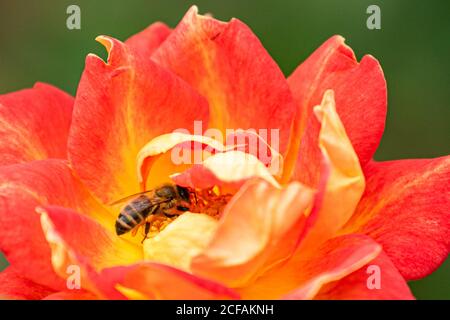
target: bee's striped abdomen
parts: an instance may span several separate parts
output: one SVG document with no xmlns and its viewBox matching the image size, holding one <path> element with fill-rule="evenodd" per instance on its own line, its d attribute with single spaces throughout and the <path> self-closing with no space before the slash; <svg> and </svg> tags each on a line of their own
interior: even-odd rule
<svg viewBox="0 0 450 320">
<path fill-rule="evenodd" d="M 116 221 L 115 227 L 117 235 L 121 235 L 130 231 L 137 226 L 143 222 L 150 212 L 153 207 L 150 201 L 147 197 L 139 197 L 139 198 L 131 202 L 127 205 L 124 208 L 120 213 Z"/>
</svg>

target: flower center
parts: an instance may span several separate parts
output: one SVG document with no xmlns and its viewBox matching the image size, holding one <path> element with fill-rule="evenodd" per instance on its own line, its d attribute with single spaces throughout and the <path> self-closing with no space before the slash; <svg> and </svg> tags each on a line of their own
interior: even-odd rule
<svg viewBox="0 0 450 320">
<path fill-rule="evenodd" d="M 196 190 L 191 190 L 190 203 L 191 201 L 188 212 L 207 215 L 217 220 L 218 220 L 226 205 L 232 197 L 232 194 L 220 194 L 219 188 L 208 188 L 210 189 Z M 171 223 L 184 213 L 171 216 L 159 213 L 149 216 L 146 221 L 150 223 L 150 228 L 147 235 L 147 238 L 153 238 L 161 232 Z"/>
<path fill-rule="evenodd" d="M 191 211 L 197 213 L 201 213 L 206 214 L 214 218 L 218 219 L 224 208 L 231 198 L 233 196 L 230 194 L 220 194 L 220 191 L 216 188 L 205 189 L 198 192 L 193 193 L 193 199 L 190 200 L 193 204 Z"/>
<path fill-rule="evenodd" d="M 206 249 L 217 229 L 219 219 L 232 194 L 221 194 L 215 189 L 209 189 L 207 190 L 190 190 L 190 205 L 188 211 L 169 217 L 160 214 L 154 215 L 152 222 L 151 230 L 143 242 L 144 260 L 151 261 L 155 261 L 177 267 L 189 272 L 192 259 Z"/>
<path fill-rule="evenodd" d="M 148 233 L 145 238 L 152 238 L 154 237 L 167 227 L 170 223 L 176 219 L 176 217 L 168 217 L 161 214 L 157 214 L 149 217 L 146 221 L 150 223 L 150 228 Z"/>
</svg>

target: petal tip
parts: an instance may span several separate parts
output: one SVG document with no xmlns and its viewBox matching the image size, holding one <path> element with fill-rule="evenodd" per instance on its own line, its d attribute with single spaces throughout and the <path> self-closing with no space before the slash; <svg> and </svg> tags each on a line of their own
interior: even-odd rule
<svg viewBox="0 0 450 320">
<path fill-rule="evenodd" d="M 113 45 L 113 42 L 111 38 L 107 36 L 103 35 L 100 35 L 96 37 L 95 40 L 100 43 L 105 47 L 108 52 L 110 51 Z"/>
<path fill-rule="evenodd" d="M 35 212 L 40 215 L 47 214 L 47 211 L 45 210 L 46 209 L 40 206 L 38 206 L 35 208 Z"/>
<path fill-rule="evenodd" d="M 119 41 L 109 36 L 104 35 L 100 35 L 95 38 L 95 41 L 99 42 L 100 44 L 104 46 L 107 52 L 107 63 L 110 64 L 112 60 L 112 52 L 114 48 L 114 43 Z"/>
</svg>

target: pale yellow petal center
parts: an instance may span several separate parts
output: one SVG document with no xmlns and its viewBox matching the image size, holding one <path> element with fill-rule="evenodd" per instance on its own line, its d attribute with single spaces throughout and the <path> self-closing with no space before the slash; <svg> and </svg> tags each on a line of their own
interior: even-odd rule
<svg viewBox="0 0 450 320">
<path fill-rule="evenodd" d="M 190 272 L 190 265 L 192 258 L 199 254 L 206 248 L 215 232 L 217 227 L 218 221 L 209 215 L 192 213 L 185 213 L 176 219 L 160 232 L 154 236 L 144 241 L 144 257 L 146 260 L 164 263 Z"/>
</svg>

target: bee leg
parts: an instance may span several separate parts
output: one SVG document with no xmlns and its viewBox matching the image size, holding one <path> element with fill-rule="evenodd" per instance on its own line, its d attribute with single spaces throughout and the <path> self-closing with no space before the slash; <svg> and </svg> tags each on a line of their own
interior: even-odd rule
<svg viewBox="0 0 450 320">
<path fill-rule="evenodd" d="M 175 216 L 179 215 L 178 210 L 177 212 L 176 207 L 173 206 L 175 205 L 171 205 L 167 206 L 162 210 L 161 210 L 163 215 L 170 218 Z"/>
<path fill-rule="evenodd" d="M 138 226 L 134 228 L 131 232 L 131 234 L 133 237 L 136 236 L 137 233 L 140 227 L 141 226 Z"/>
<path fill-rule="evenodd" d="M 143 243 L 147 238 L 147 236 L 149 232 L 150 228 L 150 222 L 146 222 L 145 224 L 144 231 L 144 237 L 142 241 L 140 242 Z"/>
<path fill-rule="evenodd" d="M 165 211 L 162 212 L 164 215 L 165 216 L 169 218 L 179 215 L 178 213 L 174 213 Z"/>
</svg>

